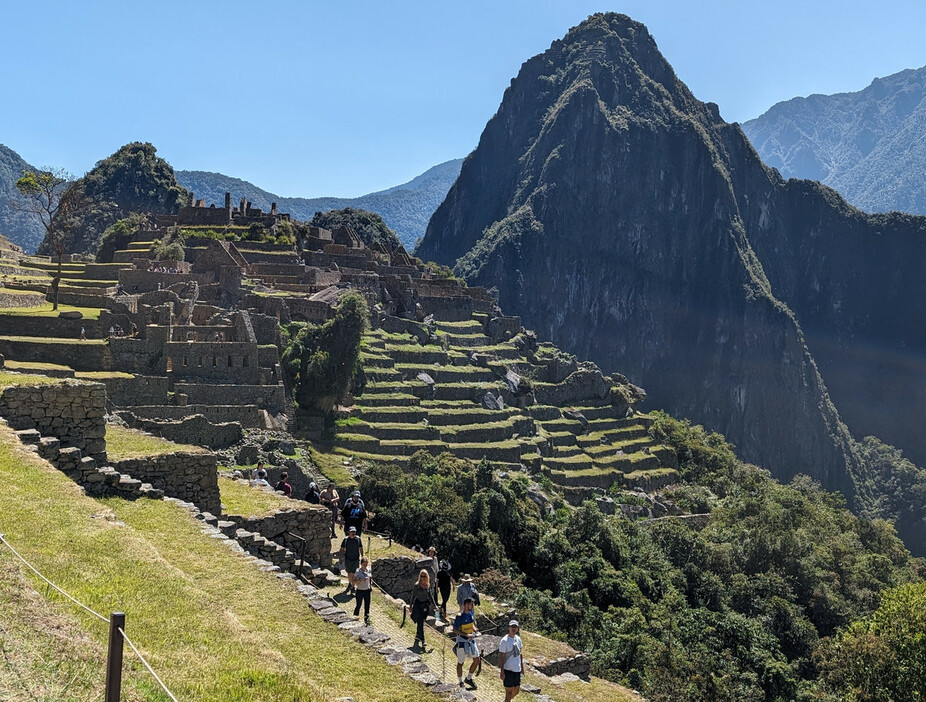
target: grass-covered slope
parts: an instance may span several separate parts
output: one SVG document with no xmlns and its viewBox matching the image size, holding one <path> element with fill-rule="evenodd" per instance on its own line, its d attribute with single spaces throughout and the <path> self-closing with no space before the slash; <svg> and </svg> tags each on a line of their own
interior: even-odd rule
<svg viewBox="0 0 926 702">
<path fill-rule="evenodd" d="M 207 702 L 331 700 L 348 695 L 360 700 L 421 701 L 425 689 L 386 665 L 374 652 L 356 644 L 312 613 L 294 586 L 260 570 L 202 532 L 197 521 L 171 503 L 151 500 L 93 500 L 48 464 L 19 447 L 10 430 L 0 426 L 0 532 L 41 572 L 87 605 L 104 615 L 117 609 L 127 613 L 127 632 L 178 699 Z M 5 547 L 0 547 L 0 635 L 8 662 L 0 668 L 0 686 L 12 700 L 85 700 L 101 698 L 107 626 L 61 598 L 18 565 Z M 127 654 L 126 700 L 165 700 L 146 671 Z"/>
</svg>

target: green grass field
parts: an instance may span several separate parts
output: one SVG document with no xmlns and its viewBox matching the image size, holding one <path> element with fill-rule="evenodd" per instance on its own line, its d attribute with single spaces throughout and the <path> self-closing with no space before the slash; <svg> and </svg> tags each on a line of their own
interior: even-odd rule
<svg viewBox="0 0 926 702">
<path fill-rule="evenodd" d="M 375 652 L 350 642 L 346 636 L 313 613 L 291 583 L 264 572 L 202 532 L 199 523 L 175 505 L 158 500 L 95 500 L 84 496 L 78 487 L 35 455 L 19 447 L 8 428 L 0 427 L 0 533 L 46 576 L 97 612 L 125 611 L 126 631 L 179 700 L 202 702 L 329 702 L 347 695 L 363 701 L 416 702 L 427 699 L 425 689 L 386 664 Z M 0 545 L 0 636 L 5 660 L 0 666 L 0 699 L 14 701 L 76 702 L 102 699 L 107 626 L 47 588 Z M 122 700 L 134 702 L 163 702 L 166 698 L 127 648 Z"/>
<path fill-rule="evenodd" d="M 68 305 L 60 304 L 58 310 L 54 310 L 52 302 L 45 302 L 43 305 L 35 307 L 9 308 L 0 308 L 0 316 L 54 317 L 58 317 L 60 312 L 77 311 L 81 313 L 85 319 L 94 320 L 99 319 L 101 308 L 77 307 Z"/>
<path fill-rule="evenodd" d="M 118 425 L 110 424 L 106 429 L 107 457 L 113 461 L 174 453 L 181 451 L 198 452 L 204 452 L 202 448 L 190 445 L 178 444 L 159 437 L 154 436 L 141 431 Z"/>
</svg>

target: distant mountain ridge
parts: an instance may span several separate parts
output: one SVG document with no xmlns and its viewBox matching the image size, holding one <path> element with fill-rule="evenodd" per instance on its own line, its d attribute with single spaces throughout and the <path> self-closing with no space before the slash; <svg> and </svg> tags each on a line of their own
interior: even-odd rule
<svg viewBox="0 0 926 702">
<path fill-rule="evenodd" d="M 223 205 L 225 192 L 230 192 L 236 202 L 241 197 L 245 197 L 261 209 L 269 210 L 272 202 L 276 202 L 281 210 L 300 220 L 310 220 L 316 212 L 348 207 L 372 211 L 382 216 L 388 226 L 394 230 L 405 247 L 409 249 L 423 236 L 429 220 L 459 174 L 463 159 L 455 159 L 435 166 L 404 184 L 354 198 L 324 197 L 315 198 L 281 197 L 262 189 L 247 181 L 218 173 L 202 171 L 175 171 L 178 183 L 194 193 L 197 199 L 204 198 L 207 204 Z"/>
<path fill-rule="evenodd" d="M 776 104 L 761 116 L 742 124 L 742 128 L 766 164 L 778 169 L 783 176 L 818 180 L 837 190 L 852 204 L 868 212 L 902 211 L 926 215 L 926 67 L 905 70 L 884 78 L 875 78 L 869 86 L 858 92 L 800 97 Z"/>
<path fill-rule="evenodd" d="M 0 144 L 0 233 L 29 252 L 35 251 L 45 234 L 44 229 L 38 219 L 27 213 L 16 210 L 11 202 L 21 199 L 15 184 L 25 170 L 38 170 L 33 166 L 27 163 L 12 149 Z"/>
</svg>

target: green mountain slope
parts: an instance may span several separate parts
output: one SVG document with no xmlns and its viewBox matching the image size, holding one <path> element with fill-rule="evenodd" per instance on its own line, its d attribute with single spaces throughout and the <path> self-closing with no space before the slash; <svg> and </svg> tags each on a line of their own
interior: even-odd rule
<svg viewBox="0 0 926 702">
<path fill-rule="evenodd" d="M 316 211 L 350 208 L 372 211 L 382 216 L 388 226 L 396 232 L 401 242 L 409 249 L 423 236 L 429 219 L 459 174 L 462 159 L 456 159 L 435 166 L 408 182 L 388 189 L 353 198 L 323 197 L 316 198 L 280 197 L 243 180 L 217 173 L 202 171 L 176 171 L 177 183 L 196 194 L 197 199 L 205 197 L 207 205 L 224 203 L 225 192 L 231 192 L 234 200 L 244 196 L 261 209 L 268 211 L 272 202 L 276 202 L 282 212 L 287 212 L 297 219 L 310 221 Z"/>
</svg>

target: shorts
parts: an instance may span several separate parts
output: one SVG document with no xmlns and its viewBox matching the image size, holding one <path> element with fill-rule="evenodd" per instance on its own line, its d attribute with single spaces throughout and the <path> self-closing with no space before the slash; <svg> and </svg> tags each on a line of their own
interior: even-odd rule
<svg viewBox="0 0 926 702">
<path fill-rule="evenodd" d="M 506 688 L 513 688 L 520 687 L 521 683 L 521 673 L 504 669 L 504 677 L 503 686 Z"/>
<path fill-rule="evenodd" d="M 354 560 L 352 559 L 345 559 L 345 569 L 348 574 L 353 575 L 359 567 L 359 559 Z"/>
<path fill-rule="evenodd" d="M 463 664 L 466 658 L 478 658 L 480 654 L 478 647 L 474 641 L 468 640 L 470 641 L 457 642 L 454 647 L 459 664 Z"/>
</svg>

